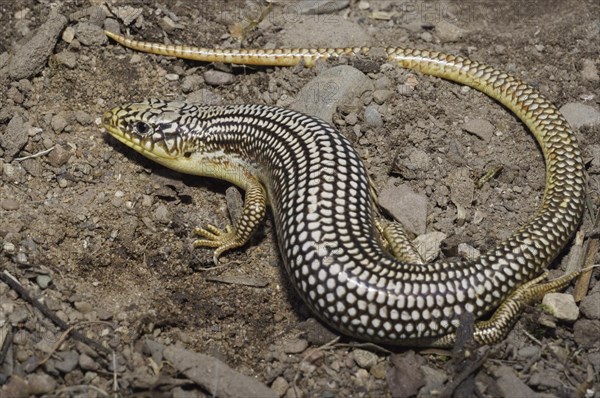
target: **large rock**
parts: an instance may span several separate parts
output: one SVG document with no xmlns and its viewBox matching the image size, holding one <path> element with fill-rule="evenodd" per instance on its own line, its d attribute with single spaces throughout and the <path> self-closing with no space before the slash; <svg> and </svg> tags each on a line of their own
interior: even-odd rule
<svg viewBox="0 0 600 398">
<path fill-rule="evenodd" d="M 332 117 L 338 106 L 350 102 L 355 98 L 360 96 L 366 91 L 374 89 L 371 81 L 364 73 L 353 67 L 345 65 L 341 65 L 326 70 L 308 83 L 300 90 L 290 108 L 310 115 L 318 117 L 332 124 Z"/>
<path fill-rule="evenodd" d="M 51 12 L 46 22 L 40 27 L 32 38 L 25 44 L 17 49 L 9 63 L 8 69 L 10 77 L 15 80 L 24 79 L 28 78 L 40 72 L 44 67 L 48 59 L 53 52 L 59 36 L 67 23 L 67 18 L 64 16 L 55 12 Z"/>
<path fill-rule="evenodd" d="M 596 126 L 600 124 L 600 111 L 593 107 L 582 103 L 568 103 L 560 108 L 560 111 L 572 127 L 577 128 L 585 126 Z"/>
</svg>

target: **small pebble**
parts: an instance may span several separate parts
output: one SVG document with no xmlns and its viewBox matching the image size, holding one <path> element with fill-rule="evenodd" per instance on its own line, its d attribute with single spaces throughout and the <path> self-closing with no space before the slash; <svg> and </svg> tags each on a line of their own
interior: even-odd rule
<svg viewBox="0 0 600 398">
<path fill-rule="evenodd" d="M 561 387 L 561 383 L 559 375 L 552 369 L 546 369 L 542 366 L 541 368 L 533 372 L 528 381 L 528 383 L 530 386 L 539 388 L 540 390 L 557 389 Z"/>
<path fill-rule="evenodd" d="M 479 250 L 466 243 L 459 243 L 458 245 L 457 252 L 459 256 L 468 260 L 475 260 L 481 256 L 481 254 Z"/>
<path fill-rule="evenodd" d="M 548 293 L 543 297 L 542 304 L 547 308 L 549 313 L 560 320 L 571 322 L 575 321 L 579 316 L 579 309 L 576 304 L 572 295 L 563 293 Z"/>
<path fill-rule="evenodd" d="M 68 123 L 66 119 L 64 114 L 61 112 L 52 117 L 51 124 L 52 127 L 55 132 L 58 133 L 62 132 L 67 125 Z"/>
<path fill-rule="evenodd" d="M 163 354 L 165 347 L 164 345 L 153 340 L 149 339 L 145 339 L 143 346 L 144 353 L 145 353 L 151 356 L 155 363 L 161 363 L 163 360 Z"/>
<path fill-rule="evenodd" d="M 182 81 L 182 91 L 185 93 L 189 93 L 193 91 L 198 90 L 204 81 L 202 77 L 203 76 L 195 75 L 191 75 L 189 76 L 185 76 Z"/>
<path fill-rule="evenodd" d="M 22 306 L 18 306 L 8 317 L 9 322 L 14 325 L 19 324 L 25 322 L 28 318 L 29 314 L 27 310 Z"/>
<path fill-rule="evenodd" d="M 92 358 L 86 354 L 81 354 L 79 357 L 79 365 L 82 369 L 87 370 L 91 370 L 93 371 L 98 369 L 98 365 L 96 361 Z"/>
<path fill-rule="evenodd" d="M 54 148 L 47 156 L 48 163 L 54 167 L 58 167 L 62 166 L 67 163 L 70 158 L 72 154 L 69 150 L 65 149 L 62 145 L 56 145 Z"/>
<path fill-rule="evenodd" d="M 393 91 L 389 90 L 375 90 L 373 93 L 373 99 L 376 103 L 381 105 L 382 104 L 389 98 L 393 95 Z"/>
<path fill-rule="evenodd" d="M 165 75 L 165 79 L 169 81 L 177 81 L 179 79 L 179 75 L 174 73 L 170 73 Z"/>
<path fill-rule="evenodd" d="M 2 397 L 19 398 L 29 398 L 29 387 L 26 381 L 21 377 L 17 375 L 13 375 L 6 384 L 2 386 L 0 392 L 2 395 Z"/>
<path fill-rule="evenodd" d="M 363 369 L 359 369 L 355 374 L 356 382 L 358 385 L 362 386 L 366 385 L 369 379 L 369 374 L 367 370 Z"/>
<path fill-rule="evenodd" d="M 36 278 L 36 282 L 40 288 L 45 289 L 49 286 L 52 280 L 50 276 L 46 275 L 38 275 Z"/>
<path fill-rule="evenodd" d="M 141 57 L 141 56 L 137 54 L 133 54 L 130 59 L 130 64 L 135 64 L 140 62 L 142 58 Z"/>
<path fill-rule="evenodd" d="M 16 200 L 12 198 L 7 198 L 0 201 L 0 207 L 5 210 L 9 211 L 18 210 L 20 206 L 19 201 Z"/>
<path fill-rule="evenodd" d="M 40 363 L 40 359 L 36 356 L 31 356 L 26 359 L 26 360 L 22 362 L 23 370 L 27 373 L 31 373 L 33 372 L 39 367 Z"/>
<path fill-rule="evenodd" d="M 385 379 L 387 370 L 386 362 L 379 362 L 370 368 L 370 372 L 372 376 L 378 379 Z"/>
<path fill-rule="evenodd" d="M 31 337 L 29 333 L 27 331 L 23 330 L 16 330 L 18 331 L 14 334 L 13 343 L 16 345 L 22 345 L 30 343 Z"/>
<path fill-rule="evenodd" d="M 374 87 L 375 91 L 380 90 L 388 90 L 393 87 L 393 83 L 391 79 L 388 76 L 384 75 L 376 80 L 374 83 Z"/>
<path fill-rule="evenodd" d="M 580 310 L 584 316 L 590 319 L 600 319 L 600 292 L 597 292 L 584 297 L 580 304 Z"/>
<path fill-rule="evenodd" d="M 407 84 L 401 84 L 397 86 L 397 90 L 400 95 L 408 96 L 412 95 L 415 89 L 411 86 Z"/>
<path fill-rule="evenodd" d="M 24 100 L 24 96 L 17 88 L 13 86 L 14 87 L 9 88 L 6 94 L 8 98 L 13 100 L 14 102 L 18 104 L 22 104 Z"/>
<path fill-rule="evenodd" d="M 308 346 L 308 341 L 304 339 L 297 339 L 284 343 L 283 347 L 282 348 L 285 353 L 292 354 L 301 353 L 305 351 Z"/>
<path fill-rule="evenodd" d="M 48 394 L 52 392 L 56 389 L 57 383 L 55 379 L 49 375 L 45 374 L 29 374 L 26 379 L 28 383 L 28 390 L 29 394 L 34 395 L 39 395 Z"/>
<path fill-rule="evenodd" d="M 329 14 L 341 10 L 345 8 L 349 5 L 350 1 L 348 0 L 313 0 L 309 1 L 303 1 L 297 2 L 294 6 L 296 7 L 294 11 L 304 15 L 310 15 Z"/>
<path fill-rule="evenodd" d="M 66 188 L 68 185 L 68 180 L 64 179 L 66 178 L 58 177 L 57 179 L 59 187 L 62 188 Z"/>
<path fill-rule="evenodd" d="M 77 110 L 75 113 L 75 117 L 78 123 L 82 125 L 87 125 L 91 124 L 93 120 L 92 116 L 88 113 L 82 110 Z"/>
<path fill-rule="evenodd" d="M 271 385 L 271 390 L 272 388 L 275 392 L 281 396 L 283 396 L 286 392 L 288 390 L 289 384 L 284 378 L 280 376 L 275 379 Z"/>
<path fill-rule="evenodd" d="M 195 103 L 205 105 L 220 105 L 223 101 L 222 97 L 218 94 L 214 93 L 207 89 L 202 89 L 191 92 L 187 96 L 187 100 L 191 103 Z"/>
<path fill-rule="evenodd" d="M 380 114 L 374 105 L 370 105 L 365 108 L 364 116 L 366 124 L 372 127 L 379 127 L 383 125 L 383 122 L 382 118 Z"/>
<path fill-rule="evenodd" d="M 150 195 L 143 195 L 142 197 L 142 201 L 141 203 L 142 207 L 151 207 L 153 203 L 153 197 Z"/>
<path fill-rule="evenodd" d="M 300 388 L 296 387 L 292 387 L 288 389 L 285 396 L 287 398 L 304 398 L 304 394 Z"/>
<path fill-rule="evenodd" d="M 505 365 L 501 365 L 500 367 L 494 370 L 494 375 L 496 378 L 497 387 L 502 397 L 532 397 L 536 395 L 536 392 L 531 389 L 527 384 L 520 380 L 513 369 Z"/>
<path fill-rule="evenodd" d="M 161 204 L 155 209 L 154 214 L 154 218 L 158 221 L 165 224 L 170 222 L 171 220 L 170 214 L 168 208 L 163 204 Z"/>
<path fill-rule="evenodd" d="M 584 126 L 595 126 L 600 125 L 600 111 L 594 107 L 580 103 L 568 103 L 560 108 L 560 111 L 572 127 L 578 128 Z"/>
<path fill-rule="evenodd" d="M 454 42 L 460 39 L 464 35 L 464 30 L 453 24 L 447 21 L 442 17 L 439 22 L 435 26 L 435 31 L 437 36 L 441 42 Z"/>
<path fill-rule="evenodd" d="M 414 88 L 414 87 L 418 86 L 419 82 L 419 81 L 416 75 L 412 74 L 408 74 L 406 78 L 405 83 L 406 84 Z"/>
<path fill-rule="evenodd" d="M 369 369 L 375 365 L 378 361 L 378 356 L 372 352 L 360 349 L 355 349 L 352 354 L 354 361 L 358 366 L 365 369 Z"/>
<path fill-rule="evenodd" d="M 425 365 L 420 367 L 423 373 L 425 381 L 425 385 L 419 392 L 419 396 L 428 397 L 433 395 L 434 391 L 439 391 L 443 388 L 444 384 L 448 379 L 447 374 L 437 369 Z"/>
<path fill-rule="evenodd" d="M 463 124 L 462 128 L 469 133 L 474 135 L 486 142 L 489 142 L 493 135 L 495 129 L 492 123 L 486 120 L 482 119 L 472 119 Z"/>
<path fill-rule="evenodd" d="M 78 353 L 75 351 L 64 351 L 57 354 L 63 359 L 55 362 L 55 368 L 63 373 L 68 373 L 72 371 L 76 367 L 78 363 L 79 357 Z"/>
<path fill-rule="evenodd" d="M 406 230 L 416 235 L 420 235 L 425 233 L 427 220 L 427 199 L 423 194 L 414 192 L 410 185 L 406 184 L 395 185 L 394 180 L 390 179 L 380 191 L 379 199 L 381 206 L 390 212 L 396 219 L 402 223 Z"/>
<path fill-rule="evenodd" d="M 422 32 L 420 36 L 423 41 L 427 42 L 431 42 L 433 38 L 432 34 L 429 32 Z"/>
<path fill-rule="evenodd" d="M 74 69 L 76 67 L 77 63 L 77 55 L 74 53 L 70 51 L 63 51 L 54 55 L 54 59 L 58 65 L 63 65 L 70 69 Z"/>
<path fill-rule="evenodd" d="M 107 42 L 108 40 L 107 36 L 104 34 L 103 29 L 98 26 L 88 22 L 79 22 L 74 27 L 75 31 L 75 35 L 78 41 L 82 44 L 86 46 L 98 46 L 103 44 Z"/>
<path fill-rule="evenodd" d="M 12 117 L 3 134 L 0 134 L 0 147 L 4 149 L 3 157 L 6 162 L 10 162 L 20 151 L 27 142 L 28 140 L 28 125 L 21 114 L 17 113 Z M 9 175 L 8 163 L 4 169 L 4 174 Z"/>
<path fill-rule="evenodd" d="M 161 28 L 167 33 L 171 32 L 176 29 L 181 27 L 181 25 L 177 24 L 177 23 L 167 16 L 165 15 L 158 23 Z"/>
<path fill-rule="evenodd" d="M 435 259 L 439 257 L 441 249 L 441 243 L 448 237 L 445 233 L 437 231 L 432 231 L 432 232 L 420 235 L 412 242 L 413 245 L 421 257 L 426 263 Z"/>
<path fill-rule="evenodd" d="M 353 126 L 357 124 L 355 123 L 358 123 L 358 117 L 356 113 L 354 112 L 350 112 L 349 114 L 344 117 L 344 121 L 349 125 Z"/>
<path fill-rule="evenodd" d="M 574 335 L 574 339 L 582 348 L 591 347 L 597 345 L 598 341 L 598 336 L 600 336 L 600 321 L 594 320 L 581 319 L 574 323 L 573 329 Z"/>
<path fill-rule="evenodd" d="M 75 308 L 80 312 L 84 314 L 86 314 L 92 311 L 92 307 L 90 303 L 86 302 L 75 302 L 74 305 Z"/>
<path fill-rule="evenodd" d="M 235 81 L 235 77 L 232 74 L 216 70 L 209 70 L 204 73 L 204 80 L 207 84 L 215 86 L 231 84 Z"/>
<path fill-rule="evenodd" d="M 7 254 L 12 254 L 16 253 L 16 247 L 13 243 L 9 242 L 4 242 L 3 247 L 3 251 Z"/>
<path fill-rule="evenodd" d="M 27 255 L 23 252 L 18 252 L 15 259 L 15 262 L 19 264 L 28 264 L 28 260 Z"/>
<path fill-rule="evenodd" d="M 138 8 L 131 6 L 127 5 L 127 6 L 116 7 L 113 12 L 115 16 L 122 20 L 124 25 L 127 26 L 131 25 L 134 21 L 138 20 L 135 25 L 136 27 L 139 22 L 139 18 L 142 16 L 143 10 L 142 8 Z M 107 22 L 113 20 L 110 18 Z"/>
<path fill-rule="evenodd" d="M 588 81 L 596 82 L 600 80 L 600 78 L 596 65 L 594 61 L 590 59 L 584 59 L 583 62 L 583 67 L 581 73 L 583 78 Z"/>
<path fill-rule="evenodd" d="M 519 349 L 518 353 L 518 357 L 524 359 L 534 358 L 538 356 L 540 352 L 540 351 L 539 347 L 533 345 L 529 345 Z"/>
<path fill-rule="evenodd" d="M 62 37 L 62 38 L 65 42 L 70 43 L 72 42 L 75 36 L 75 31 L 73 27 L 72 26 L 67 26 L 63 32 Z"/>
<path fill-rule="evenodd" d="M 78 39 L 74 39 L 70 44 L 68 49 L 74 52 L 79 52 L 79 51 L 81 48 L 81 44 Z"/>
</svg>

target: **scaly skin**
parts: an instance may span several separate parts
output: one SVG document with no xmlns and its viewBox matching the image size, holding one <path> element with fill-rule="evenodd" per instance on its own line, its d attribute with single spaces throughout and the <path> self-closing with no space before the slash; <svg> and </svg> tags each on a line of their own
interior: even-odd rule
<svg viewBox="0 0 600 398">
<path fill-rule="evenodd" d="M 578 226 L 584 207 L 585 183 L 582 159 L 573 131 L 558 110 L 532 87 L 501 71 L 465 58 L 430 51 L 396 48 L 386 48 L 387 62 L 468 85 L 489 95 L 514 112 L 530 129 L 543 151 L 547 172 L 544 199 L 537 213 L 511 236 L 475 260 L 443 260 L 429 264 L 407 263 L 399 259 L 413 258 L 414 251 L 407 247 L 402 233 L 393 227 L 383 228 L 374 215 L 374 205 L 364 164 L 345 138 L 335 129 L 321 120 L 292 111 L 261 105 L 210 107 L 153 100 L 116 108 L 104 114 L 104 126 L 119 140 L 159 163 L 182 172 L 225 179 L 238 185 L 250 192 L 240 227 L 222 232 L 213 227 L 195 231 L 204 238 L 197 245 L 216 247 L 218 252 L 243 245 L 255 230 L 268 202 L 273 210 L 279 244 L 285 267 L 297 291 L 317 316 L 340 332 L 365 340 L 402 345 L 448 345 L 452 343 L 460 315 L 467 310 L 479 318 L 495 309 L 492 319 L 476 325 L 475 340 L 481 343 L 492 343 L 503 337 L 524 304 L 565 286 L 575 274 L 542 285 L 538 277 L 565 246 Z M 221 50 L 140 42 L 107 32 L 117 42 L 136 50 L 201 61 L 274 66 L 313 65 L 317 60 L 338 57 L 370 56 L 374 51 L 368 48 L 316 49 L 259 49 Z M 384 241 L 395 257 L 379 243 Z"/>
</svg>

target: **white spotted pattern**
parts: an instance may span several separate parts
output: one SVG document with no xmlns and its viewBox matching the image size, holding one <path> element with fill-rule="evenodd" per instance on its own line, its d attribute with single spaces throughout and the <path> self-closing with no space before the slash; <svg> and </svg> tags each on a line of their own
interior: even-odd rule
<svg viewBox="0 0 600 398">
<path fill-rule="evenodd" d="M 443 260 L 435 263 L 419 265 L 400 262 L 380 247 L 374 226 L 373 205 L 365 166 L 346 138 L 329 125 L 319 120 L 290 110 L 258 105 L 207 107 L 153 100 L 113 110 L 114 118 L 127 138 L 147 152 L 162 151 L 177 156 L 193 153 L 198 164 L 191 172 L 236 181 L 233 177 L 203 172 L 219 161 L 230 161 L 256 177 L 264 184 L 272 208 L 284 265 L 300 295 L 321 319 L 342 332 L 363 339 L 396 344 L 421 343 L 455 332 L 461 313 L 470 312 L 479 317 L 493 309 L 520 285 L 538 275 L 559 252 L 575 230 L 583 211 L 584 185 L 583 164 L 573 133 L 560 113 L 531 87 L 497 70 L 463 58 L 448 56 L 434 52 L 389 48 L 387 52 L 390 60 L 403 66 L 472 85 L 500 101 L 528 122 L 546 155 L 547 169 L 547 186 L 541 210 L 512 236 L 478 259 L 470 261 Z M 135 134 L 135 122 L 142 120 L 154 129 L 147 137 Z"/>
</svg>

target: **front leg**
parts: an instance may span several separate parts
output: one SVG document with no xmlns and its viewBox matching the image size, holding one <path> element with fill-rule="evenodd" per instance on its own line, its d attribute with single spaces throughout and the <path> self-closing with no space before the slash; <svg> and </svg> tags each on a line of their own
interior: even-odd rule
<svg viewBox="0 0 600 398">
<path fill-rule="evenodd" d="M 213 259 L 218 266 L 218 258 L 223 252 L 240 247 L 246 243 L 255 232 L 263 219 L 266 211 L 267 198 L 265 189 L 258 180 L 251 178 L 248 182 L 242 214 L 235 227 L 228 225 L 222 230 L 210 224 L 203 228 L 195 228 L 194 234 L 204 238 L 195 240 L 192 244 L 196 247 L 208 247 L 215 248 Z"/>
</svg>

